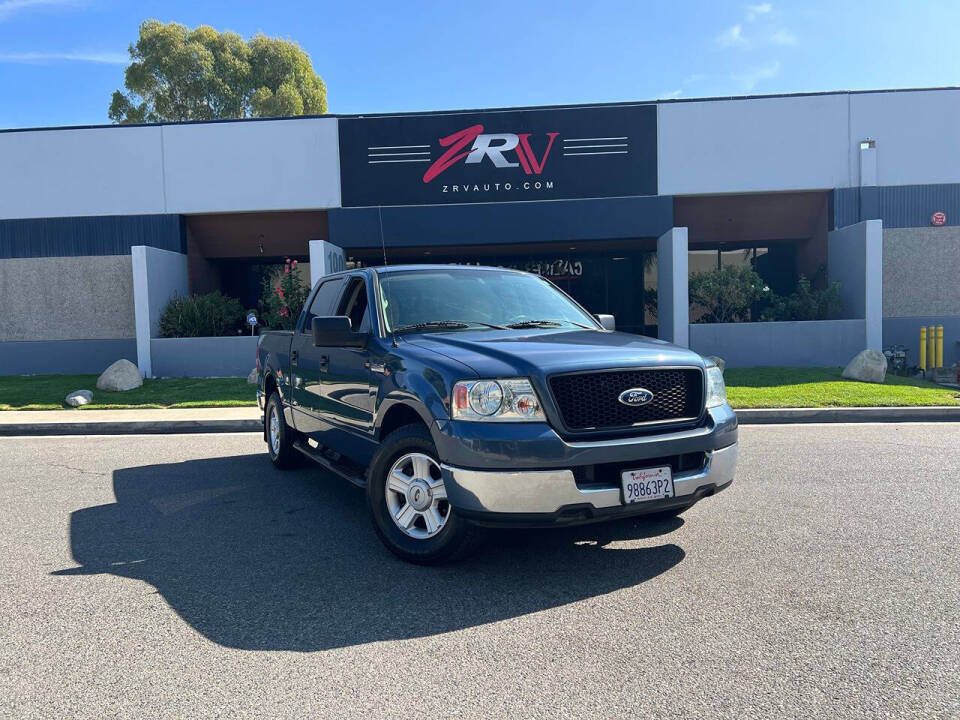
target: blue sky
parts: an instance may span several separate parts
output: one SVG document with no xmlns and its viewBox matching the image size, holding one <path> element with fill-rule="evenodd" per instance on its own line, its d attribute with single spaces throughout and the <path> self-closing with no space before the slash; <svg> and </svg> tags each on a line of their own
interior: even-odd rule
<svg viewBox="0 0 960 720">
<path fill-rule="evenodd" d="M 346 113 L 421 110 L 850 89 L 960 85 L 960 2 L 810 0 L 805 2 L 680 2 L 529 0 L 465 2 L 272 1 L 0 0 L 0 128 L 104 123 L 111 93 L 122 86 L 127 46 L 135 40 L 139 22 L 147 18 L 233 30 L 247 36 L 259 31 L 296 40 L 306 49 L 327 85 L 330 111 Z"/>
</svg>

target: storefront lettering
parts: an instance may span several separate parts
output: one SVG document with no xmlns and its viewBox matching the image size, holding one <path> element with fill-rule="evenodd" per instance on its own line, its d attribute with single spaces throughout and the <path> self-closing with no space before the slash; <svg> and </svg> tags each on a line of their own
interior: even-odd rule
<svg viewBox="0 0 960 720">
<path fill-rule="evenodd" d="M 503 266 L 538 274 L 552 280 L 569 280 L 581 278 L 583 274 L 583 264 L 581 260 L 557 259 L 552 261 L 546 260 L 542 261 L 538 260 L 529 261 L 524 263 L 507 263 Z"/>
<path fill-rule="evenodd" d="M 554 181 L 526 181 L 517 185 L 508 182 L 504 183 L 462 184 L 442 184 L 442 193 L 485 193 L 510 192 L 514 190 L 523 191 L 528 191 L 551 190 L 555 188 Z"/>
</svg>

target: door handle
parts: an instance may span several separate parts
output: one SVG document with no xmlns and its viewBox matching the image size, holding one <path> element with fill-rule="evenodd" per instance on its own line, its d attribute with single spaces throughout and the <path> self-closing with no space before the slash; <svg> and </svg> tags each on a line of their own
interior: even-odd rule
<svg viewBox="0 0 960 720">
<path fill-rule="evenodd" d="M 369 371 L 382 374 L 389 375 L 389 370 L 387 370 L 384 363 L 373 363 L 369 361 L 364 362 L 364 367 Z"/>
<path fill-rule="evenodd" d="M 326 372 L 328 368 L 329 357 L 324 355 L 325 356 L 320 356 L 319 361 L 319 368 L 321 372 Z"/>
<path fill-rule="evenodd" d="M 292 365 L 298 365 L 299 353 L 297 350 L 292 350 L 290 356 L 290 360 Z"/>
</svg>

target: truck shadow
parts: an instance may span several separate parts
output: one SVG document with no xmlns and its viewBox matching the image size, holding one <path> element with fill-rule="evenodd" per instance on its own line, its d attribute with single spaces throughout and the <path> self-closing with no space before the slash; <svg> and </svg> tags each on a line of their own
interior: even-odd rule
<svg viewBox="0 0 960 720">
<path fill-rule="evenodd" d="M 106 573 L 148 582 L 187 623 L 215 643 L 238 649 L 312 651 L 378 641 L 427 636 L 519 616 L 637 585 L 672 568 L 685 557 L 682 548 L 670 543 L 650 547 L 612 548 L 606 545 L 618 539 L 652 538 L 680 527 L 682 519 L 652 522 L 638 520 L 561 530 L 492 532 L 475 555 L 449 567 L 425 568 L 402 563 L 381 546 L 369 523 L 363 491 L 312 469 L 280 474 L 264 456 L 244 455 L 123 469 L 113 472 L 115 503 L 82 509 L 71 513 L 70 534 L 72 554 L 79 567 L 53 572 L 59 576 Z"/>
</svg>

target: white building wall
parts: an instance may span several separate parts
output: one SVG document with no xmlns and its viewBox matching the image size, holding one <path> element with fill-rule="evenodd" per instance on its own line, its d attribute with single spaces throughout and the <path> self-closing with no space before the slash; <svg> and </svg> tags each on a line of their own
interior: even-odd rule
<svg viewBox="0 0 960 720">
<path fill-rule="evenodd" d="M 32 131 L 0 133 L 0 219 L 132 214 L 156 214 L 164 212 L 161 127 L 105 128 Z"/>
<path fill-rule="evenodd" d="M 867 139 L 876 140 L 877 184 L 883 186 L 898 185 L 960 183 L 960 89 L 927 91 L 893 92 L 849 95 L 850 112 L 849 157 L 851 172 L 856 172 L 860 142 Z"/>
<path fill-rule="evenodd" d="M 315 209 L 340 206 L 338 135 L 336 118 L 311 119 L 34 131 L 0 133 L 0 219 L 114 215 Z"/>
<path fill-rule="evenodd" d="M 817 95 L 811 96 L 668 103 L 659 106 L 659 194 L 671 195 L 825 189 L 850 185 L 852 178 L 848 160 L 847 95 Z"/>
<path fill-rule="evenodd" d="M 336 207 L 340 205 L 338 138 L 336 118 L 176 125 L 163 126 L 167 213 L 189 213 L 312 209 Z"/>
<path fill-rule="evenodd" d="M 132 246 L 131 251 L 133 287 L 136 326 L 137 364 L 141 374 L 147 377 L 153 377 L 151 353 L 151 338 L 160 336 L 160 318 L 165 307 L 175 296 L 186 297 L 188 293 L 187 255 L 146 246 Z"/>
</svg>

